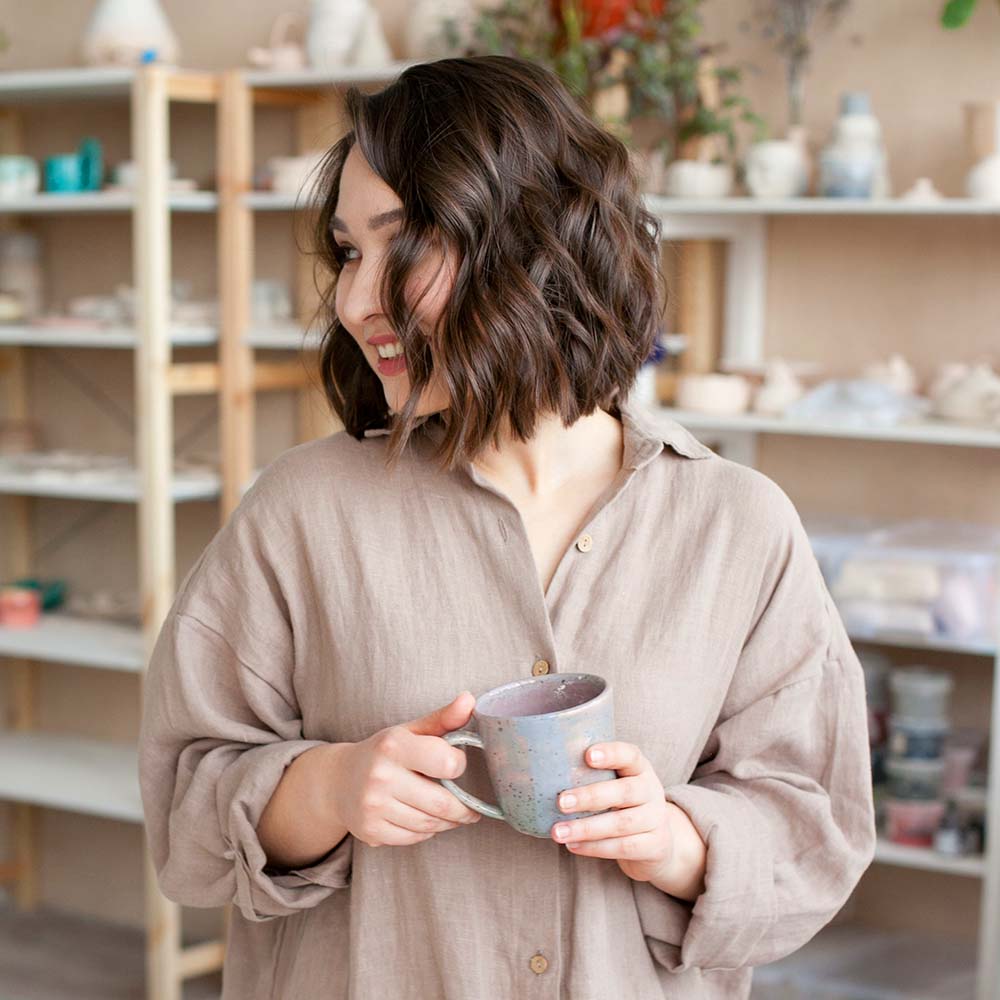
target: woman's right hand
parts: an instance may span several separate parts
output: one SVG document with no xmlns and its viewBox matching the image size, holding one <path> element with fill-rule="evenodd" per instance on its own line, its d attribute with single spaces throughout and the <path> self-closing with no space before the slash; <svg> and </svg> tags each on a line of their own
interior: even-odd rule
<svg viewBox="0 0 1000 1000">
<path fill-rule="evenodd" d="M 446 733 L 464 727 L 470 719 L 476 700 L 470 692 L 464 692 L 452 702 L 419 719 L 386 728 L 359 742 L 341 745 L 337 767 L 338 773 L 336 802 L 331 803 L 337 822 L 370 847 L 411 845 L 427 840 L 441 832 L 480 821 L 481 815 L 464 804 L 434 778 L 456 779 L 464 772 L 466 764 L 465 752 L 440 738 Z"/>
</svg>

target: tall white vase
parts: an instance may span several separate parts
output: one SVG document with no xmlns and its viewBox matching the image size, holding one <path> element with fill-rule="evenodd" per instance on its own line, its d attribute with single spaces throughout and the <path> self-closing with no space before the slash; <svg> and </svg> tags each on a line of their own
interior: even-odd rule
<svg viewBox="0 0 1000 1000">
<path fill-rule="evenodd" d="M 169 65 L 176 65 L 179 54 L 177 38 L 157 0 L 99 0 L 91 16 L 81 42 L 81 55 L 84 63 L 91 66 L 132 65 L 143 62 L 143 54 L 148 51 L 155 52 L 155 61 Z"/>
</svg>

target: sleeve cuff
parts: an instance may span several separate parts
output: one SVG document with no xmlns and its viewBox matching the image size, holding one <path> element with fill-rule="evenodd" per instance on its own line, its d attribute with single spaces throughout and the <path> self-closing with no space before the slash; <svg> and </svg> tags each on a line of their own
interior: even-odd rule
<svg viewBox="0 0 1000 1000">
<path fill-rule="evenodd" d="M 226 858 L 234 861 L 236 890 L 234 902 L 248 920 L 260 922 L 291 914 L 315 906 L 337 889 L 349 887 L 351 876 L 354 838 L 349 834 L 326 855 L 306 868 L 287 870 L 270 867 L 256 833 L 260 816 L 278 785 L 287 767 L 300 755 L 310 749 L 323 745 L 323 741 L 293 740 L 256 748 L 245 752 L 256 758 L 243 775 L 228 806 L 228 829 Z"/>
<path fill-rule="evenodd" d="M 723 787 L 709 788 L 692 783 L 665 788 L 665 797 L 686 812 L 707 846 L 704 892 L 690 906 L 690 917 L 678 942 L 679 948 L 671 950 L 671 971 L 682 972 L 690 968 L 711 969 L 739 969 L 747 966 L 757 944 L 774 923 L 776 916 L 774 865 L 767 828 L 759 813 L 743 794 L 734 788 Z M 672 923 L 675 934 L 680 925 L 676 919 Z"/>
</svg>

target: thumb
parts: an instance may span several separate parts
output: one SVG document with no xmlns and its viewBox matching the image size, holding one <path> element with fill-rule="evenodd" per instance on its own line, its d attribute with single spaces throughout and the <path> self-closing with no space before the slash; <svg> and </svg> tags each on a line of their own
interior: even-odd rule
<svg viewBox="0 0 1000 1000">
<path fill-rule="evenodd" d="M 461 728 L 468 722 L 475 704 L 475 697 L 466 690 L 448 704 L 422 717 L 405 724 L 405 728 L 418 735 L 426 735 L 441 736 L 445 733 Z"/>
</svg>

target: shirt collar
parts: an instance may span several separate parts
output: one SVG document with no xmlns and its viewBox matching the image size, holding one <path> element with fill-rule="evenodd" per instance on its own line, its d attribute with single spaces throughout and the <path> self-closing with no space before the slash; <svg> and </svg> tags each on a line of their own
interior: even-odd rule
<svg viewBox="0 0 1000 1000">
<path fill-rule="evenodd" d="M 714 456 L 714 452 L 700 442 L 686 429 L 674 420 L 652 408 L 627 399 L 611 406 L 621 418 L 624 429 L 624 450 L 623 465 L 627 468 L 639 469 L 659 454 L 666 444 L 677 454 L 688 459 L 701 459 Z M 435 413 L 418 416 L 414 428 L 423 428 L 436 443 L 444 434 L 444 427 L 440 420 L 431 420 Z M 389 427 L 365 429 L 364 436 L 371 437 L 391 434 Z"/>
</svg>

